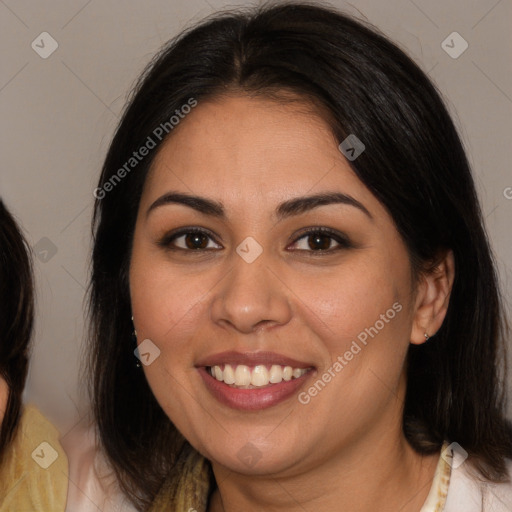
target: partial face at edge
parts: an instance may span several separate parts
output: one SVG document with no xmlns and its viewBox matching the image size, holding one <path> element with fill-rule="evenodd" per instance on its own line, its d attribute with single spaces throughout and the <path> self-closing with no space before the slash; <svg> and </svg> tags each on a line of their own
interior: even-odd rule
<svg viewBox="0 0 512 512">
<path fill-rule="evenodd" d="M 0 375 L 0 429 L 2 424 L 6 411 L 9 394 L 9 388 L 6 381 Z"/>
<path fill-rule="evenodd" d="M 276 472 L 318 464 L 358 441 L 400 422 L 395 394 L 403 392 L 403 366 L 409 342 L 415 309 L 408 252 L 388 213 L 352 171 L 324 121 L 292 106 L 246 97 L 232 97 L 213 102 L 200 102 L 161 148 L 145 184 L 136 224 L 130 270 L 130 294 L 139 343 L 149 338 L 161 353 L 144 371 L 152 390 L 164 411 L 189 441 L 208 458 L 237 471 L 259 473 Z M 246 352 L 269 351 L 297 360 L 312 369 L 291 396 L 279 403 L 253 411 L 236 409 L 216 399 L 205 382 L 201 365 L 209 356 L 228 351 Z M 323 193 L 341 193 L 361 204 L 329 204 L 279 218 L 275 211 L 280 205 L 295 198 Z M 167 203 L 150 209 L 152 203 L 171 191 L 205 198 L 223 204 L 225 217 L 208 215 L 183 204 Z M 239 455 L 248 442 L 259 452 L 259 463 L 249 469 Z M 330 381 L 316 393 L 309 391 L 316 381 L 329 373 Z M 203 233 L 171 236 L 183 228 L 200 229 Z M 309 228 L 328 228 L 333 234 L 307 234 Z M 261 248 L 262 252 L 251 262 L 242 255 Z M 249 236 L 251 245 L 239 245 Z"/>
</svg>

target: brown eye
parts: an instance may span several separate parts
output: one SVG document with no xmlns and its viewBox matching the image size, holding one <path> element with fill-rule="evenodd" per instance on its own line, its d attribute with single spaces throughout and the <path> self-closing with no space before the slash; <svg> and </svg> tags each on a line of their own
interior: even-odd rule
<svg viewBox="0 0 512 512">
<path fill-rule="evenodd" d="M 331 253 L 340 249 L 352 247 L 352 245 L 346 236 L 339 233 L 328 228 L 311 228 L 303 233 L 303 235 L 296 240 L 293 245 L 295 246 L 293 250 L 317 253 Z"/>
<path fill-rule="evenodd" d="M 327 250 L 331 248 L 331 244 L 333 240 L 332 237 L 326 235 L 320 234 L 313 235 L 309 235 L 306 237 L 308 241 L 308 245 L 310 249 L 315 250 L 317 249 L 322 250 Z"/>
<path fill-rule="evenodd" d="M 170 250 L 195 251 L 201 251 L 221 248 L 213 239 L 213 237 L 206 231 L 196 228 L 187 228 L 171 234 L 164 237 L 158 244 L 163 247 Z"/>
<path fill-rule="evenodd" d="M 208 236 L 198 233 L 190 233 L 178 238 L 184 238 L 184 243 L 187 249 L 205 249 L 208 244 Z"/>
</svg>

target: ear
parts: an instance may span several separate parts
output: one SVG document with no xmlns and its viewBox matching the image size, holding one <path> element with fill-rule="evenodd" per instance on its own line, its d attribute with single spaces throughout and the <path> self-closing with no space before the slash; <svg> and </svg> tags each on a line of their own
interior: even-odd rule
<svg viewBox="0 0 512 512">
<path fill-rule="evenodd" d="M 425 334 L 431 337 L 437 333 L 443 323 L 448 307 L 449 301 L 454 279 L 455 271 L 453 252 L 449 250 L 443 254 L 434 267 L 423 272 L 417 285 L 417 289 L 415 309 L 410 339 L 411 343 L 419 345 L 427 341 Z"/>
</svg>

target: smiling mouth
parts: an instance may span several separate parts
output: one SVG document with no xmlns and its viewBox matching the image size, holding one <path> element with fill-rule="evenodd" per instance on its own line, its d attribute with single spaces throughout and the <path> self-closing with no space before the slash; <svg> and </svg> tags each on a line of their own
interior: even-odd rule
<svg viewBox="0 0 512 512">
<path fill-rule="evenodd" d="M 222 365 L 206 366 L 205 368 L 208 374 L 218 381 L 237 389 L 257 389 L 274 386 L 284 381 L 287 382 L 301 377 L 314 368 L 295 368 L 291 366 L 279 365 L 258 365 L 252 366 L 244 365 L 220 364 Z"/>
</svg>

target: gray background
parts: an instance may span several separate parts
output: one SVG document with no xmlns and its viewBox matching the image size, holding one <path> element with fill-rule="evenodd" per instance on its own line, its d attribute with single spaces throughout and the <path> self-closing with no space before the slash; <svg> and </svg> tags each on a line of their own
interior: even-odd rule
<svg viewBox="0 0 512 512">
<path fill-rule="evenodd" d="M 221 8 L 241 5 L 212 0 L 144 1 L 55 0 L 43 2 L 24 0 L 0 0 L 0 117 L 2 121 L 0 187 L 2 197 L 24 227 L 30 243 L 35 247 L 38 305 L 33 357 L 25 397 L 34 403 L 66 433 L 77 424 L 86 408 L 86 399 L 80 391 L 79 364 L 84 339 L 84 294 L 87 284 L 93 192 L 105 154 L 128 93 L 140 71 L 164 42 L 192 23 Z M 443 93 L 465 143 L 472 164 L 510 315 L 512 247 L 509 222 L 512 214 L 512 175 L 509 168 L 512 126 L 511 22 L 512 0 L 451 1 L 403 0 L 357 0 L 351 4 L 335 0 L 331 4 L 374 24 L 409 53 L 430 76 Z M 442 42 L 456 30 L 470 46 L 455 59 L 442 48 Z M 46 31 L 58 42 L 58 49 L 45 60 L 31 47 L 33 40 L 48 51 L 49 41 L 38 36 Z M 461 50 L 461 40 L 447 38 L 452 52 Z"/>
</svg>

